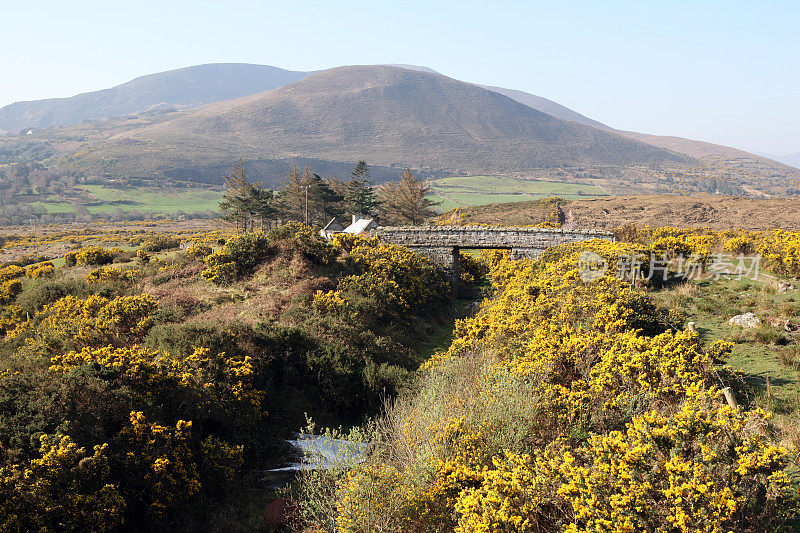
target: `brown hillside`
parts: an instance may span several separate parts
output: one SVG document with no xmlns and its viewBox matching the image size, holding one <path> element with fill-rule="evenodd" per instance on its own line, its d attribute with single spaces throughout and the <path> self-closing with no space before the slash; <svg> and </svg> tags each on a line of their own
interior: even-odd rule
<svg viewBox="0 0 800 533">
<path fill-rule="evenodd" d="M 232 154 L 251 159 L 306 157 L 335 161 L 356 161 L 363 158 L 375 165 L 470 173 L 519 173 L 560 167 L 624 169 L 631 166 L 679 167 L 699 164 L 693 158 L 585 125 L 552 117 L 500 94 L 441 75 L 383 66 L 352 66 L 326 70 L 279 89 L 200 107 L 148 125 L 121 128 L 96 148 L 75 158 L 75 162 L 117 175 L 153 176 L 170 167 L 190 169 L 230 162 Z"/>
<path fill-rule="evenodd" d="M 740 228 L 756 230 L 784 229 L 791 230 L 800 230 L 800 198 L 774 199 L 758 199 L 711 195 L 687 196 L 654 195 L 650 196 L 629 196 L 569 201 L 562 204 L 562 210 L 577 228 L 613 229 L 630 223 L 638 225 L 692 227 L 708 227 L 718 230 Z M 494 204 L 461 209 L 463 220 L 467 223 L 480 223 L 510 225 L 526 225 L 535 224 L 543 220 L 551 207 L 533 201 L 504 204 Z"/>
</svg>

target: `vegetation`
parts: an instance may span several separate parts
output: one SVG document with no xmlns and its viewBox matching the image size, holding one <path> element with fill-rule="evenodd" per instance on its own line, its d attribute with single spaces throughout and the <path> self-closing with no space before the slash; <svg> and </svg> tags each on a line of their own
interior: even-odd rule
<svg viewBox="0 0 800 533">
<path fill-rule="evenodd" d="M 437 214 L 432 208 L 438 204 L 429 198 L 430 185 L 415 177 L 411 171 L 407 169 L 401 175 L 400 182 L 389 182 L 382 185 L 379 190 L 380 206 L 380 217 L 392 224 L 401 225 L 407 224 L 414 225 L 420 225 L 427 219 Z"/>
<path fill-rule="evenodd" d="M 460 207 L 512 202 L 520 202 L 537 198 L 558 196 L 567 199 L 580 199 L 607 196 L 604 190 L 593 184 L 568 183 L 540 180 L 493 176 L 458 176 L 431 180 L 432 191 L 441 199 L 440 210 L 449 210 Z"/>
<path fill-rule="evenodd" d="M 177 236 L 139 233 L 137 253 L 94 244 L 75 253 L 70 264 L 56 269 L 51 261 L 7 266 L 0 270 L 5 295 L 0 314 L 5 337 L 0 343 L 0 445 L 0 530 L 139 530 L 190 529 L 217 519 L 226 528 L 240 526 L 226 521 L 226 510 L 261 481 L 250 472 L 281 464 L 287 454 L 282 439 L 305 423 L 305 413 L 326 424 L 354 424 L 377 412 L 384 398 L 395 395 L 411 370 L 419 364 L 418 343 L 426 337 L 427 324 L 435 324 L 449 313 L 449 283 L 430 261 L 400 248 L 354 237 L 345 242 L 326 243 L 312 229 L 297 223 L 264 232 L 222 237 L 217 233 L 197 233 L 182 251 L 174 251 Z M 97 237 L 71 233 L 60 238 L 81 242 Z M 113 243 L 120 236 L 111 232 L 104 243 Z M 255 492 L 265 505 L 264 490 Z"/>
<path fill-rule="evenodd" d="M 725 322 L 731 313 L 705 294 L 724 283 L 713 276 L 673 288 L 657 281 L 633 284 L 612 274 L 584 282 L 576 270 L 579 254 L 589 250 L 602 256 L 611 266 L 624 256 L 646 257 L 670 243 L 697 257 L 756 237 L 752 249 L 783 243 L 782 258 L 800 234 L 713 233 L 669 228 L 634 232 L 629 228 L 620 234 L 635 243 L 588 242 L 551 248 L 539 261 L 509 261 L 500 255 L 490 256 L 496 296 L 485 303 L 478 316 L 459 322 L 452 346 L 425 362 L 410 391 L 398 398 L 368 431 L 373 447 L 365 462 L 302 477 L 300 486 L 303 514 L 313 527 L 346 531 L 384 530 L 529 531 L 738 531 L 792 530 L 798 522 L 795 479 L 798 403 L 775 403 L 773 393 L 754 394 L 751 380 L 722 363 L 742 361 L 738 344 L 795 344 L 775 332 L 726 341 L 704 328 L 685 327 L 699 307 L 707 311 L 702 324 Z M 746 407 L 739 409 L 725 404 L 720 388 L 729 385 Z M 796 357 L 780 352 L 793 377 L 787 388 L 798 381 Z M 797 310 L 775 302 L 769 310 L 793 318 Z M 771 408 L 795 406 L 773 424 Z M 783 262 L 768 260 L 768 267 L 783 269 Z M 764 288 L 760 295 L 777 294 Z"/>
<path fill-rule="evenodd" d="M 345 211 L 364 218 L 374 216 L 379 205 L 378 199 L 374 190 L 369 167 L 365 161 L 360 160 L 352 172 L 350 181 L 345 184 L 343 194 Z"/>
<path fill-rule="evenodd" d="M 462 281 L 476 286 L 491 279 L 490 293 L 477 313 L 457 322 L 452 343 L 438 338 L 453 310 L 448 279 L 429 260 L 396 246 L 345 234 L 324 242 L 313 228 L 295 222 L 261 233 L 125 228 L 92 231 L 63 229 L 39 237 L 39 249 L 69 249 L 65 262 L 24 257 L 1 268 L 0 379 L 0 522 L 5 529 L 178 530 L 210 526 L 236 531 L 254 528 L 269 496 L 255 472 L 283 464 L 288 454 L 282 439 L 307 423 L 306 414 L 323 426 L 358 427 L 348 437 L 371 442 L 365 461 L 301 475 L 294 487 L 306 528 L 326 530 L 587 531 L 616 530 L 733 531 L 792 530 L 798 505 L 794 497 L 800 410 L 794 390 L 800 381 L 795 325 L 800 319 L 794 290 L 780 289 L 776 276 L 799 276 L 795 255 L 800 233 L 633 227 L 619 228 L 617 243 L 595 241 L 552 248 L 538 261 L 512 261 L 500 251 L 462 256 Z M 654 258 L 667 257 L 673 277 L 684 253 L 696 265 L 699 279 L 617 279 L 615 268 L 593 281 L 583 281 L 577 269 L 580 254 L 590 249 L 611 264 L 634 256 L 645 273 Z M 718 253 L 762 253 L 765 282 L 717 278 Z M 728 324 L 726 319 L 746 310 L 763 317 L 763 325 L 748 331 Z M 8 250 L 32 245 L 32 236 L 7 236 Z M 722 387 L 731 387 L 742 407 L 734 410 L 723 400 Z M 542 200 L 544 218 L 557 214 L 560 200 Z M 431 355 L 431 342 L 443 347 Z"/>
</svg>

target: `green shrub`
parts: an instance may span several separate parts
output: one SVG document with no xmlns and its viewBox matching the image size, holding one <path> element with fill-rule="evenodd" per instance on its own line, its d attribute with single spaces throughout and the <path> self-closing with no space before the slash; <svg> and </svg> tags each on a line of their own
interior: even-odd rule
<svg viewBox="0 0 800 533">
<path fill-rule="evenodd" d="M 89 266 L 98 266 L 112 263 L 115 255 L 113 251 L 105 248 L 95 246 L 84 249 L 77 253 L 76 258 L 77 264 Z"/>
<path fill-rule="evenodd" d="M 213 252 L 213 250 L 210 246 L 203 244 L 199 243 L 195 243 L 187 248 L 186 252 L 185 252 L 187 256 L 198 260 L 202 260 Z"/>
<path fill-rule="evenodd" d="M 32 314 L 42 309 L 45 305 L 53 303 L 69 295 L 81 298 L 88 296 L 91 292 L 90 288 L 86 282 L 82 279 L 59 279 L 57 280 L 33 280 L 27 284 L 17 298 L 16 304 L 24 311 Z"/>
<path fill-rule="evenodd" d="M 326 241 L 312 228 L 303 224 L 292 222 L 274 229 L 268 233 L 268 237 L 271 242 L 276 242 L 281 241 L 294 243 L 307 259 L 316 264 L 325 265 L 332 263 L 336 258 L 338 254 L 337 248 Z"/>
<path fill-rule="evenodd" d="M 208 266 L 202 273 L 203 277 L 218 285 L 228 284 L 238 280 L 252 273 L 256 266 L 267 258 L 272 251 L 269 239 L 262 233 L 250 233 L 231 238 L 222 249 L 205 257 L 205 261 Z"/>
<path fill-rule="evenodd" d="M 142 244 L 141 248 L 147 252 L 154 253 L 177 248 L 180 246 L 180 240 L 179 238 L 167 235 L 159 235 L 147 240 Z"/>
</svg>

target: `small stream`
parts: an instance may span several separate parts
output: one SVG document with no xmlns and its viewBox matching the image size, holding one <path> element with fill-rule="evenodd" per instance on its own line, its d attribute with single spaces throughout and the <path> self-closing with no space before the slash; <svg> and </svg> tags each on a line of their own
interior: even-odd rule
<svg viewBox="0 0 800 533">
<path fill-rule="evenodd" d="M 285 441 L 296 450 L 295 460 L 283 467 L 267 470 L 265 477 L 271 488 L 278 488 L 290 482 L 296 473 L 303 470 L 325 469 L 345 466 L 363 461 L 369 444 L 336 439 L 327 436 L 298 433 L 295 439 Z"/>
</svg>

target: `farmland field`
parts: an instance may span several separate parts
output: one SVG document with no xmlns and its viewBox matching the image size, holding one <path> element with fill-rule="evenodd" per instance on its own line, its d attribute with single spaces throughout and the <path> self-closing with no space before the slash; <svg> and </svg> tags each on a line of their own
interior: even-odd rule
<svg viewBox="0 0 800 533">
<path fill-rule="evenodd" d="M 99 185 L 88 185 L 78 187 L 87 193 L 90 199 L 83 203 L 91 214 L 111 213 L 120 210 L 124 212 L 136 211 L 152 214 L 169 214 L 181 211 L 189 213 L 207 211 L 216 211 L 223 194 L 221 190 L 194 188 L 166 188 L 140 187 L 112 188 Z M 47 213 L 75 213 L 75 204 L 61 200 L 49 199 L 33 203 L 36 207 Z"/>
<path fill-rule="evenodd" d="M 539 180 L 532 180 L 508 177 L 486 176 L 459 176 L 433 180 L 431 184 L 438 201 L 442 201 L 438 209 L 445 211 L 459 206 L 478 205 L 517 202 L 546 197 L 557 196 L 567 199 L 586 198 L 594 198 L 608 195 L 601 188 L 593 185 L 564 183 Z"/>
</svg>

